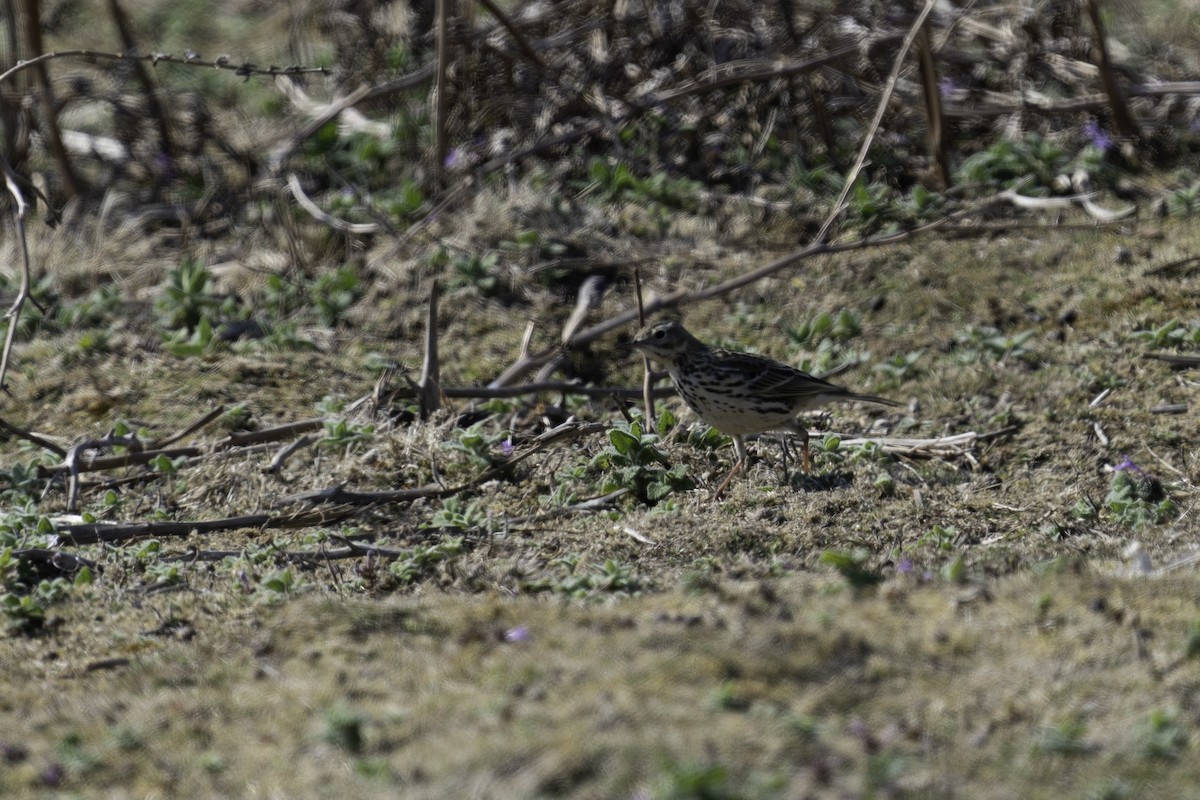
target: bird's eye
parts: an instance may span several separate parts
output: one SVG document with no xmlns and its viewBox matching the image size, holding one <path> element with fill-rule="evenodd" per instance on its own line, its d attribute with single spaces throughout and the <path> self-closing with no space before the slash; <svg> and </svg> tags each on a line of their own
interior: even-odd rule
<svg viewBox="0 0 1200 800">
<path fill-rule="evenodd" d="M 662 330 L 658 330 L 653 333 L 654 338 L 659 339 L 664 338 L 665 332 Z"/>
</svg>

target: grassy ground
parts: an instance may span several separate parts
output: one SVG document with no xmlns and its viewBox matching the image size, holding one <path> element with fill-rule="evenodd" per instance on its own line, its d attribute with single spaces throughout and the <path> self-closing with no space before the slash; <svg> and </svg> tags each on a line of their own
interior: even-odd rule
<svg viewBox="0 0 1200 800">
<path fill-rule="evenodd" d="M 1027 229 L 983 240 L 935 241 L 805 265 L 732 298 L 685 310 L 698 335 L 803 364 L 859 363 L 836 380 L 909 403 L 900 413 L 842 406 L 813 429 L 921 437 L 981 432 L 968 458 L 914 459 L 822 443 L 813 474 L 782 479 L 776 442 L 758 441 L 759 462 L 720 504 L 710 498 L 732 455 L 672 399 L 680 424 L 655 446 L 686 481 L 655 504 L 625 496 L 592 513 L 568 506 L 639 480 L 617 464 L 605 433 L 546 448 L 506 475 L 453 498 L 380 506 L 339 525 L 140 539 L 124 545 L 65 548 L 98 564 L 90 579 L 43 587 L 44 620 L 10 609 L 0 657 L 5 666 L 2 790 L 9 796 L 49 792 L 113 796 L 327 795 L 439 797 L 1183 797 L 1195 783 L 1200 585 L 1194 566 L 1196 414 L 1151 414 L 1150 407 L 1192 400 L 1193 378 L 1145 355 L 1191 342 L 1197 323 L 1195 274 L 1149 274 L 1198 246 L 1188 219 L 1112 230 Z M 275 449 L 178 464 L 129 483 L 105 485 L 136 470 L 92 476 L 82 509 L 101 520 L 206 519 L 276 509 L 285 495 L 340 483 L 363 490 L 465 481 L 537 431 L 557 399 L 547 395 L 539 414 L 510 404 L 470 431 L 446 417 L 420 424 L 345 409 L 372 390 L 381 353 L 414 374 L 419 365 L 420 294 L 382 295 L 375 306 L 355 305 L 353 328 L 300 324 L 292 333 L 317 349 L 263 343 L 181 357 L 164 352 L 150 299 L 112 314 L 103 348 L 83 346 L 88 324 L 43 330 L 18 348 L 14 396 L 31 399 L 12 422 L 64 438 L 102 435 L 120 420 L 161 436 L 221 404 L 246 408 L 214 426 L 266 426 L 318 415 L 344 422 L 273 474 L 262 471 Z M 450 291 L 442 341 L 446 384 L 463 385 L 495 375 L 512 359 L 526 318 L 564 313 L 545 297 L 506 305 L 472 285 Z M 772 253 L 674 241 L 648 288 L 701 285 L 766 261 Z M 590 352 L 612 382 L 635 384 L 640 367 L 618 355 L 615 336 Z M 343 536 L 367 536 L 396 558 L 322 559 Z M 855 321 L 838 336 L 787 336 L 823 311 Z M 31 514 L 61 515 L 65 501 L 61 485 L 29 499 Z M 622 425 L 611 401 L 571 406 L 582 418 Z M 13 439 L 3 444 L 6 465 L 29 464 L 37 453 Z M 633 302 L 619 283 L 597 317 Z M 36 516 L 8 524 L 31 544 Z M 190 441 L 215 441 L 225 431 L 201 429 Z"/>
<path fill-rule="evenodd" d="M 1200 720 L 1200 577 L 1196 565 L 1196 378 L 1147 355 L 1200 348 L 1200 271 L 1187 261 L 1200 247 L 1191 215 L 1098 229 L 1083 215 L 1035 221 L 964 239 L 934 234 L 896 247 L 808 261 L 729 296 L 681 310 L 701 338 L 820 370 L 848 366 L 834 381 L 904 402 L 899 410 L 844 405 L 817 419 L 814 473 L 785 475 L 775 440 L 752 442 L 756 463 L 719 504 L 711 499 L 733 453 L 673 398 L 662 405 L 678 422 L 660 438 L 617 450 L 628 425 L 613 400 L 455 401 L 436 419 L 417 423 L 404 396 L 373 413 L 369 398 L 385 364 L 397 366 L 393 389 L 420 373 L 426 292 L 440 279 L 443 384 L 483 385 L 515 360 L 527 322 L 536 321 L 535 348 L 556 342 L 582 276 L 555 260 L 583 254 L 613 279 L 592 323 L 633 306 L 628 264 L 641 263 L 647 294 L 712 285 L 765 263 L 810 238 L 827 197 L 774 215 L 736 199 L 672 202 L 582 188 L 563 197 L 536 167 L 514 185 L 499 179 L 410 236 L 342 239 L 263 200 L 262 222 L 215 241 L 160 238 L 116 208 L 104 224 L 75 215 L 55 231 L 31 225 L 45 318 L 28 308 L 1 417 L 63 446 L 123 429 L 159 439 L 219 408 L 219 417 L 181 441 L 204 449 L 199 457 L 85 474 L 79 514 L 67 514 L 67 486 L 37 473 L 61 459 L 12 436 L 0 439 L 0 666 L 0 795 L 81 797 L 1086 798 L 1186 797 L 1194 793 Z M 188 522 L 313 510 L 287 496 L 339 485 L 363 491 L 468 483 L 571 414 L 606 428 L 542 448 L 514 468 L 451 497 L 380 504 L 323 524 L 138 536 L 114 545 L 75 545 L 55 539 L 54 527 L 83 521 Z M 332 49 L 315 34 L 322 5 L 286 15 L 248 3 L 239 15 L 149 1 L 130 10 L 153 46 L 292 64 L 289 36 L 312 40 L 303 62 L 328 62 Z M 255 148 L 292 123 L 270 83 L 160 65 L 165 86 L 207 92 L 227 136 Z M 1195 2 L 1112 8 L 1113 27 L 1141 59 L 1154 42 L 1175 41 L 1187 54 Z M 627 329 L 571 353 L 570 371 L 600 385 L 638 385 L 642 367 L 617 346 Z M 839 443 L 827 431 L 901 438 L 980 434 L 966 453 L 927 459 Z M 276 471 L 266 469 L 285 441 L 218 452 L 210 447 L 225 435 L 318 417 L 325 423 Z M 187 326 L 247 316 L 268 323 L 268 337 L 228 345 L 193 337 Z M 111 47 L 110 35 L 67 6 L 54 46 Z M 1173 174 L 1136 175 L 1142 197 L 1195 185 L 1185 165 Z M 180 252 L 209 271 L 174 300 L 166 287 L 186 283 Z M 39 546 L 87 559 L 89 566 L 10 553 Z M 338 558 L 349 540 L 382 548 L 377 554 Z M 763 193 L 797 202 L 800 190 L 780 184 Z M 72 117 L 70 125 L 107 132 L 106 121 Z M 1153 413 L 1169 403 L 1189 405 L 1185 414 Z M 458 414 L 489 411 L 474 428 Z M 6 237 L 0 264 L 18 263 Z"/>
</svg>

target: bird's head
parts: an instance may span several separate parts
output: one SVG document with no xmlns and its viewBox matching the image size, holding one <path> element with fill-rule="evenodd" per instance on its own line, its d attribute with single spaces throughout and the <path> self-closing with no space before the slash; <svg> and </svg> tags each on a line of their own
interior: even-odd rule
<svg viewBox="0 0 1200 800">
<path fill-rule="evenodd" d="M 675 364 L 690 352 L 704 346 L 686 330 L 680 322 L 673 320 L 664 320 L 652 324 L 642 329 L 629 343 L 629 347 L 640 351 L 651 358 L 670 366 Z"/>
</svg>

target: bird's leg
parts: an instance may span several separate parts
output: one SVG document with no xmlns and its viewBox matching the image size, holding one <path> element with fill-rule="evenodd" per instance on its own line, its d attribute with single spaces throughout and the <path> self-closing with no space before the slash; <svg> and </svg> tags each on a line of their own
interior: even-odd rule
<svg viewBox="0 0 1200 800">
<path fill-rule="evenodd" d="M 780 435 L 782 466 L 782 483 L 785 484 L 789 483 L 788 461 L 790 448 L 786 434 Z"/>
<path fill-rule="evenodd" d="M 801 438 L 802 444 L 802 451 L 803 469 L 805 474 L 811 474 L 811 468 L 809 442 L 809 435 L 807 430 L 802 426 L 797 425 L 798 432 Z"/>
<path fill-rule="evenodd" d="M 714 500 L 719 500 L 734 477 L 741 470 L 748 459 L 746 447 L 742 437 L 740 436 L 734 436 L 733 441 L 735 449 L 737 455 L 737 459 L 729 473 L 716 490 L 713 497 Z"/>
<path fill-rule="evenodd" d="M 804 475 L 811 473 L 811 465 L 809 447 L 809 435 L 807 430 L 798 420 L 794 420 L 789 427 L 801 438 L 802 452 L 802 466 Z"/>
</svg>

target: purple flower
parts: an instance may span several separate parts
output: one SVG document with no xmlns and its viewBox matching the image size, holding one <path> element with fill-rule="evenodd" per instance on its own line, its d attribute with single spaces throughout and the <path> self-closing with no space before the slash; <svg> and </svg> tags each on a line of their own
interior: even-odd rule
<svg viewBox="0 0 1200 800">
<path fill-rule="evenodd" d="M 1104 128 L 1100 126 L 1098 122 L 1092 119 L 1085 127 L 1084 132 L 1091 142 L 1092 146 L 1102 151 L 1106 151 L 1112 148 L 1114 144 L 1113 139 Z"/>
<path fill-rule="evenodd" d="M 1123 455 L 1123 461 L 1112 468 L 1114 472 L 1130 471 L 1143 476 L 1144 471 L 1126 455 Z"/>
<path fill-rule="evenodd" d="M 503 441 L 500 446 L 501 453 L 506 457 L 510 457 L 514 449 L 511 435 Z"/>
<path fill-rule="evenodd" d="M 445 168 L 449 169 L 453 169 L 463 163 L 465 155 L 461 147 L 455 147 L 447 153 L 444 164 Z"/>
<path fill-rule="evenodd" d="M 41 772 L 40 777 L 43 784 L 47 786 L 56 787 L 62 783 L 66 775 L 65 770 L 61 764 L 55 763 L 51 763 Z"/>
<path fill-rule="evenodd" d="M 896 568 L 897 572 L 904 574 L 911 574 L 914 570 L 914 565 L 911 559 L 907 558 L 903 558 L 898 564 Z"/>
<path fill-rule="evenodd" d="M 504 634 L 504 641 L 511 643 L 526 642 L 531 640 L 531 635 L 527 627 L 522 625 L 507 630 Z"/>
<path fill-rule="evenodd" d="M 943 98 L 947 98 L 958 90 L 958 84 L 950 77 L 942 77 L 938 82 L 939 95 Z"/>
</svg>

